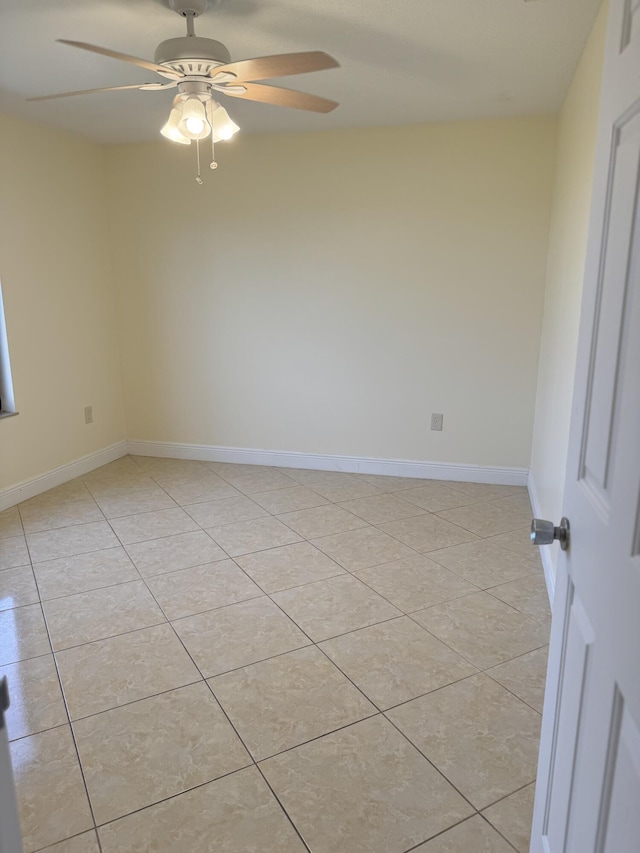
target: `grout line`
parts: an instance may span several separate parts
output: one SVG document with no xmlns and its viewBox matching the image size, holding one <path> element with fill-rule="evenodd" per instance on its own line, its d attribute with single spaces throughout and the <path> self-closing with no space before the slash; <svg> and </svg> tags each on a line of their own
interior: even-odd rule
<svg viewBox="0 0 640 853">
<path fill-rule="evenodd" d="M 53 648 L 53 642 L 50 629 L 42 603 L 40 603 L 43 619 L 57 676 L 59 688 L 61 692 L 67 718 L 67 723 L 72 741 L 78 766 L 81 776 L 87 802 L 94 830 L 96 827 L 96 822 L 94 810 L 90 797 L 84 769 L 81 760 L 75 733 L 71 724 L 71 718 L 66 695 L 61 678 L 57 660 Z"/>
<path fill-rule="evenodd" d="M 33 853 L 46 853 L 54 848 L 57 844 L 62 844 L 66 845 L 68 842 L 87 834 L 92 833 L 97 837 L 97 829 L 95 826 L 68 837 L 45 847 L 40 847 L 33 851 Z M 98 838 L 98 849 L 101 853 L 102 849 Z"/>
<path fill-rule="evenodd" d="M 488 805 L 483 807 L 480 811 L 481 813 L 498 804 L 503 802 L 508 799 L 512 796 L 522 791 L 531 785 L 536 783 L 537 779 L 535 778 L 530 781 L 522 785 L 516 789 L 494 801 Z"/>
<path fill-rule="evenodd" d="M 262 778 L 282 810 L 287 819 L 293 828 L 296 834 L 300 839 L 306 850 L 312 853 L 311 847 L 306 842 L 302 834 L 285 808 L 280 798 L 272 786 L 259 764 L 255 765 Z"/>
<path fill-rule="evenodd" d="M 407 734 L 400 729 L 397 725 L 384 714 L 384 717 L 402 736 L 430 765 L 442 778 L 445 782 L 457 792 L 473 810 L 473 811 L 477 813 L 477 809 L 473 804 L 459 789 L 427 755 L 409 738 Z"/>
<path fill-rule="evenodd" d="M 478 816 L 495 832 L 517 853 L 518 851 L 514 844 L 496 827 L 489 821 L 482 811 L 478 812 Z"/>
<path fill-rule="evenodd" d="M 428 838 L 421 841 L 402 852 L 405 853 L 412 853 L 417 850 L 425 844 L 434 840 L 442 836 L 446 833 L 455 828 L 471 820 L 480 814 L 476 812 L 473 814 L 468 816 Z M 465 853 L 469 853 L 469 851 L 465 851 Z"/>
<path fill-rule="evenodd" d="M 183 795 L 207 786 L 226 778 L 228 778 L 245 770 L 252 769 L 253 764 L 248 764 L 241 767 L 223 774 L 207 781 L 190 787 L 186 789 L 162 798 L 153 802 L 135 809 L 125 814 L 100 823 L 95 826 L 96 831 L 103 827 L 113 824 L 126 819 L 133 815 L 155 807 L 161 804 L 178 798 Z"/>
</svg>

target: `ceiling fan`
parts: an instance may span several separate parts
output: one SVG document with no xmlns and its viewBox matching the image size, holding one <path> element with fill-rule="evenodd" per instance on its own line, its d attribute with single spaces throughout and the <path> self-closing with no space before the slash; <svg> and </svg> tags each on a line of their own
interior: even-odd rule
<svg viewBox="0 0 640 853">
<path fill-rule="evenodd" d="M 169 82 L 154 82 L 67 92 L 26 99 L 37 101 L 101 92 L 134 89 L 153 91 L 177 88 L 169 118 L 160 132 L 169 140 L 183 144 L 196 142 L 198 167 L 197 182 L 201 184 L 199 142 L 209 136 L 212 143 L 212 169 L 217 167 L 213 153 L 213 144 L 231 138 L 239 129 L 215 98 L 214 93 L 254 101 L 322 113 L 329 112 L 339 106 L 337 102 L 314 95 L 262 83 L 257 81 L 339 67 L 339 62 L 322 51 L 314 51 L 275 55 L 232 62 L 229 51 L 221 41 L 195 36 L 194 20 L 208 8 L 208 0 L 169 0 L 169 7 L 186 19 L 187 35 L 162 41 L 157 47 L 153 62 L 106 48 L 83 42 L 59 39 L 60 43 L 125 61 L 159 74 Z"/>
</svg>

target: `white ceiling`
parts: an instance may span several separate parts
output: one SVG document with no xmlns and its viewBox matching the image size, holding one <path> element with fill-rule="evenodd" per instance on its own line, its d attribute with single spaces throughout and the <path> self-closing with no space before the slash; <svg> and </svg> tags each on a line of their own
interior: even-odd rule
<svg viewBox="0 0 640 853">
<path fill-rule="evenodd" d="M 218 0 L 213 1 L 208 12 L 196 20 L 196 34 L 225 42 L 233 59 L 307 50 L 324 50 L 337 58 L 342 68 L 281 80 L 281 84 L 338 100 L 341 106 L 326 116 L 221 97 L 244 132 L 309 131 L 340 127 L 394 125 L 484 117 L 548 113 L 559 109 L 602 0 L 331 0 Z M 156 140 L 175 92 L 131 91 L 99 94 L 39 103 L 25 103 L 25 97 L 62 91 L 159 80 L 152 72 L 55 43 L 55 38 L 80 39 L 152 60 L 158 42 L 186 33 L 184 21 L 168 9 L 167 0 L 0 0 L 0 109 L 42 124 L 73 130 L 104 143 Z"/>
</svg>

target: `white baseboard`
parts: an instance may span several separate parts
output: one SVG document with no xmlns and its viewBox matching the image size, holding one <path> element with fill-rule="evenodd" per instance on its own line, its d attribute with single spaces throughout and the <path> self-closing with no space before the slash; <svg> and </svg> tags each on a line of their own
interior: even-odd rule
<svg viewBox="0 0 640 853">
<path fill-rule="evenodd" d="M 121 441 L 100 450 L 82 457 L 43 474 L 22 482 L 16 485 L 0 490 L 0 511 L 33 497 L 72 479 L 87 473 L 101 466 L 120 458 L 128 453 L 127 441 Z"/>
<path fill-rule="evenodd" d="M 556 569 L 553 556 L 555 546 L 541 546 L 540 551 L 548 594 L 551 606 L 553 608 L 553 604 L 556 582 Z M 534 517 L 538 518 L 545 517 L 541 509 L 536 490 L 532 472 L 529 472 L 528 480 L 527 484 L 529 496 Z"/>
<path fill-rule="evenodd" d="M 356 473 L 376 474 L 418 478 L 526 486 L 529 469 L 415 461 L 266 450 L 133 440 L 128 442 L 128 452 L 135 455 L 235 463 Z"/>
<path fill-rule="evenodd" d="M 38 476 L 0 491 L 0 511 L 89 472 L 129 453 L 134 455 L 250 464 L 289 468 L 299 468 L 354 473 L 361 473 L 444 480 L 526 486 L 529 474 L 526 468 L 486 466 L 387 459 L 251 449 L 134 440 L 119 442 Z"/>
</svg>

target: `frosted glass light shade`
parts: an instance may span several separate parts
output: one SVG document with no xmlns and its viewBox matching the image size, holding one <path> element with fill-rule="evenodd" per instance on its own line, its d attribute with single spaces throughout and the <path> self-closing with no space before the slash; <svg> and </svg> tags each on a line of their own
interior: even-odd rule
<svg viewBox="0 0 640 853">
<path fill-rule="evenodd" d="M 204 139 L 210 134 L 211 130 L 206 114 L 205 107 L 201 100 L 197 97 L 191 97 L 182 102 L 181 109 L 182 117 L 179 123 L 178 128 L 181 134 L 190 139 Z"/>
<path fill-rule="evenodd" d="M 191 140 L 182 134 L 179 128 L 179 124 L 182 118 L 182 112 L 174 107 L 171 112 L 168 120 L 161 130 L 161 134 L 166 138 L 172 141 L 182 144 L 190 144 Z"/>
<path fill-rule="evenodd" d="M 211 119 L 213 138 L 213 142 L 218 142 L 228 140 L 236 133 L 240 130 L 239 126 L 231 119 L 224 107 L 218 105 L 212 110 Z"/>
</svg>

